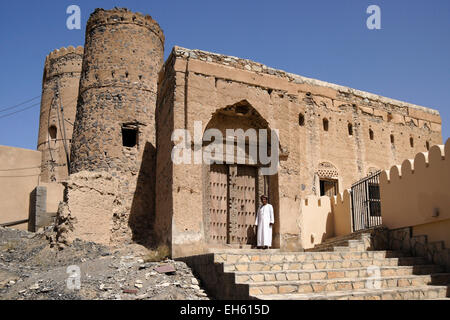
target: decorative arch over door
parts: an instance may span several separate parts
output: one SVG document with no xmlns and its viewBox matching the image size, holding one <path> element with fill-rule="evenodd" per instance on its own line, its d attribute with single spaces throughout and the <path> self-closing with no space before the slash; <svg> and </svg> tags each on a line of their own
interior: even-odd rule
<svg viewBox="0 0 450 320">
<path fill-rule="evenodd" d="M 250 158 L 248 141 L 246 141 L 245 164 L 235 159 L 234 163 L 214 163 L 210 165 L 204 165 L 204 191 L 204 218 L 205 234 L 209 243 L 225 245 L 229 244 L 233 245 L 248 246 L 256 245 L 256 237 L 254 225 L 256 218 L 256 213 L 260 203 L 260 195 L 267 194 L 275 210 L 277 204 L 269 197 L 274 193 L 270 189 L 271 184 L 275 185 L 272 180 L 278 179 L 277 175 L 269 177 L 261 175 L 261 166 L 257 160 L 255 164 L 248 163 Z M 268 122 L 245 100 L 233 105 L 216 111 L 205 129 L 219 129 L 223 134 L 224 144 L 230 141 L 230 137 L 226 137 L 226 129 L 241 129 L 245 131 L 249 129 L 269 129 Z M 238 154 L 236 146 L 233 154 Z"/>
</svg>

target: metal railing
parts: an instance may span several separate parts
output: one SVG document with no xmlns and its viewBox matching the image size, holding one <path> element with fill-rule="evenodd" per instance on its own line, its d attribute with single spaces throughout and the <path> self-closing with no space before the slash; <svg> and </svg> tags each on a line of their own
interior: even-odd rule
<svg viewBox="0 0 450 320">
<path fill-rule="evenodd" d="M 382 224 L 381 210 L 380 193 L 379 178 L 382 171 L 378 171 L 352 185 L 351 192 L 352 213 L 353 231 L 363 230 L 378 226 Z"/>
</svg>

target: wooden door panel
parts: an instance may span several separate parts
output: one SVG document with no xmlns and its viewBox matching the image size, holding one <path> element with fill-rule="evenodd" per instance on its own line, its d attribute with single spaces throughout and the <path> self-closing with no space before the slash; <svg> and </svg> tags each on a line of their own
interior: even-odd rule
<svg viewBox="0 0 450 320">
<path fill-rule="evenodd" d="M 209 232 L 210 242 L 214 243 L 225 244 L 228 242 L 228 173 L 228 167 L 225 165 L 212 165 L 210 173 L 210 200 Z"/>
<path fill-rule="evenodd" d="M 247 244 L 254 244 L 255 240 L 254 228 L 253 227 L 255 222 L 256 216 L 257 171 L 257 167 L 245 166 L 238 166 L 237 171 L 235 189 L 236 187 L 235 194 L 236 208 L 237 212 L 236 217 L 235 232 L 233 237 L 231 240 L 232 243 Z"/>
</svg>

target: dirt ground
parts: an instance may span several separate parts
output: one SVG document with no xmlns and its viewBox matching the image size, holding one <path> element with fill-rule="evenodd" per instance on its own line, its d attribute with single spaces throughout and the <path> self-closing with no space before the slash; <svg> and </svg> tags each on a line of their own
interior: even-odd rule
<svg viewBox="0 0 450 320">
<path fill-rule="evenodd" d="M 201 288 L 199 283 L 188 266 L 182 262 L 167 260 L 159 262 L 147 262 L 148 252 L 142 247 L 135 245 L 119 249 L 112 249 L 90 242 L 77 241 L 61 250 L 51 248 L 48 239 L 48 230 L 37 234 L 0 227 L 0 300 L 209 300 L 206 292 Z M 174 267 L 174 272 L 166 273 L 158 267 Z"/>
</svg>

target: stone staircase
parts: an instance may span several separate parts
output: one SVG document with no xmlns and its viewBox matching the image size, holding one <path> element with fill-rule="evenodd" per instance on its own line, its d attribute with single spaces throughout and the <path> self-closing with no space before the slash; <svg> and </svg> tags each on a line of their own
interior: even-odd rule
<svg viewBox="0 0 450 320">
<path fill-rule="evenodd" d="M 218 299 L 307 300 L 325 299 L 329 300 L 400 299 L 446 299 L 450 294 L 450 273 L 444 273 L 443 267 L 431 264 L 423 257 L 412 257 L 400 251 L 367 251 L 367 234 L 345 239 L 334 239 L 324 243 L 314 249 L 319 251 L 289 253 L 276 250 L 219 250 L 208 254 L 182 259 L 193 268 L 210 294 Z"/>
</svg>

